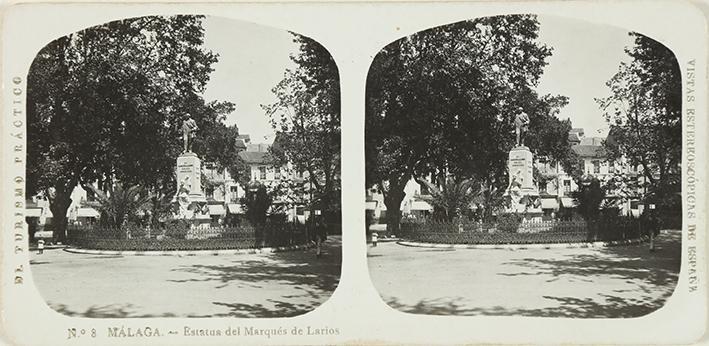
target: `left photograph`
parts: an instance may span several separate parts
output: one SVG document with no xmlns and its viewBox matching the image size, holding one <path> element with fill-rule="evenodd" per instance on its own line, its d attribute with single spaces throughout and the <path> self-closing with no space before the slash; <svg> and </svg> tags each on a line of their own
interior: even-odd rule
<svg viewBox="0 0 709 346">
<path fill-rule="evenodd" d="M 136 17 L 102 24 L 55 39 L 37 53 L 27 76 L 27 125 L 26 214 L 30 243 L 30 267 L 35 286 L 50 308 L 69 316 L 97 318 L 139 317 L 289 317 L 311 312 L 327 300 L 338 286 L 341 270 L 340 95 L 338 68 L 328 51 L 315 40 L 297 33 L 221 17 L 180 15 Z"/>
</svg>

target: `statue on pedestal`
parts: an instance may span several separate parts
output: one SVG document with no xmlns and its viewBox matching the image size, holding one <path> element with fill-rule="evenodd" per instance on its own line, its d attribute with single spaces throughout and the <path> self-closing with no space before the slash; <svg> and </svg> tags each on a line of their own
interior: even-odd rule
<svg viewBox="0 0 709 346">
<path fill-rule="evenodd" d="M 195 132 L 199 129 L 195 121 L 191 117 L 189 113 L 187 115 L 187 119 L 183 121 L 182 127 L 184 144 L 184 152 L 191 152 L 193 141 L 195 136 Z"/>
<path fill-rule="evenodd" d="M 191 189 L 191 185 L 189 181 L 189 177 L 187 175 L 179 184 L 178 191 L 175 197 L 177 204 L 177 215 L 179 219 L 184 219 L 189 217 L 189 208 L 190 202 L 189 193 Z"/>
<path fill-rule="evenodd" d="M 524 112 L 522 107 L 518 107 L 518 113 L 515 118 L 516 134 L 516 146 L 524 145 L 523 140 L 524 140 L 523 136 L 528 131 L 528 127 L 530 122 L 528 115 Z"/>
</svg>

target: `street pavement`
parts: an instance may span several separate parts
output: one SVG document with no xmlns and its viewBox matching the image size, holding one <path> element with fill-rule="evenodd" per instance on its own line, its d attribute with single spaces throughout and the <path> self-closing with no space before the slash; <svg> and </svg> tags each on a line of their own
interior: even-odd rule
<svg viewBox="0 0 709 346">
<path fill-rule="evenodd" d="M 66 315 L 89 317 L 279 317 L 296 316 L 313 310 L 329 298 L 339 282 L 341 266 L 341 236 L 330 236 L 324 246 L 324 256 L 316 258 L 314 249 L 262 254 L 171 256 L 117 256 L 68 253 L 60 249 L 45 250 L 43 255 L 32 253 L 30 264 L 36 287 L 50 307 Z"/>
<path fill-rule="evenodd" d="M 385 302 L 395 309 L 409 313 L 440 315 L 490 315 L 597 318 L 638 317 L 652 312 L 662 307 L 675 288 L 680 267 L 681 249 L 681 231 L 663 231 L 656 241 L 659 251 L 648 252 L 648 244 L 599 248 L 503 250 L 483 249 L 441 249 L 408 247 L 393 243 L 382 243 L 367 250 L 371 279 Z"/>
</svg>

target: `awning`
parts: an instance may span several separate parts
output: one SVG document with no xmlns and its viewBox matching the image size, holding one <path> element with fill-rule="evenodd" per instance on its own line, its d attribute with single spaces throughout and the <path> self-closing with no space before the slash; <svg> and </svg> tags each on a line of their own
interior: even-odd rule
<svg viewBox="0 0 709 346">
<path fill-rule="evenodd" d="M 226 210 L 222 204 L 217 204 L 215 205 L 208 205 L 208 207 L 210 215 L 226 215 Z"/>
<path fill-rule="evenodd" d="M 93 208 L 89 208 L 83 207 L 85 208 L 78 208 L 77 213 L 77 217 L 89 217 L 98 218 L 100 214 L 94 209 Z"/>
<path fill-rule="evenodd" d="M 244 214 L 244 211 L 240 204 L 232 203 L 231 203 L 227 205 L 227 209 L 230 214 Z"/>
<path fill-rule="evenodd" d="M 559 204 L 556 198 L 542 198 L 541 201 L 541 205 L 542 209 L 552 209 L 556 210 L 559 208 Z"/>
<path fill-rule="evenodd" d="M 52 218 L 53 216 L 53 214 L 49 208 L 44 208 L 43 214 L 44 214 L 43 216 L 47 218 Z M 66 213 L 66 217 L 69 218 L 72 210 L 72 208 L 68 208 Z"/>
<path fill-rule="evenodd" d="M 42 213 L 42 208 L 26 208 L 25 215 L 25 217 L 40 217 Z"/>
<path fill-rule="evenodd" d="M 578 204 L 575 200 L 575 199 L 568 197 L 562 197 L 560 198 L 561 202 L 561 205 L 566 208 L 573 208 L 577 206 Z"/>
<path fill-rule="evenodd" d="M 424 201 L 412 201 L 411 206 L 411 210 L 417 210 L 432 211 L 433 209 L 433 207 L 428 203 Z"/>
<path fill-rule="evenodd" d="M 365 209 L 368 210 L 375 210 L 377 205 L 377 201 L 366 201 L 365 204 Z"/>
</svg>

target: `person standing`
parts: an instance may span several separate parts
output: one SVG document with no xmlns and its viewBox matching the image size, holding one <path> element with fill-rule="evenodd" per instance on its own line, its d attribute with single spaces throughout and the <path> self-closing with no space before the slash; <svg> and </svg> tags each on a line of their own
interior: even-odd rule
<svg viewBox="0 0 709 346">
<path fill-rule="evenodd" d="M 326 241 L 327 237 L 327 225 L 325 221 L 323 216 L 319 214 L 315 216 L 315 231 L 316 253 L 316 257 L 319 258 L 322 256 L 322 244 Z"/>
</svg>

